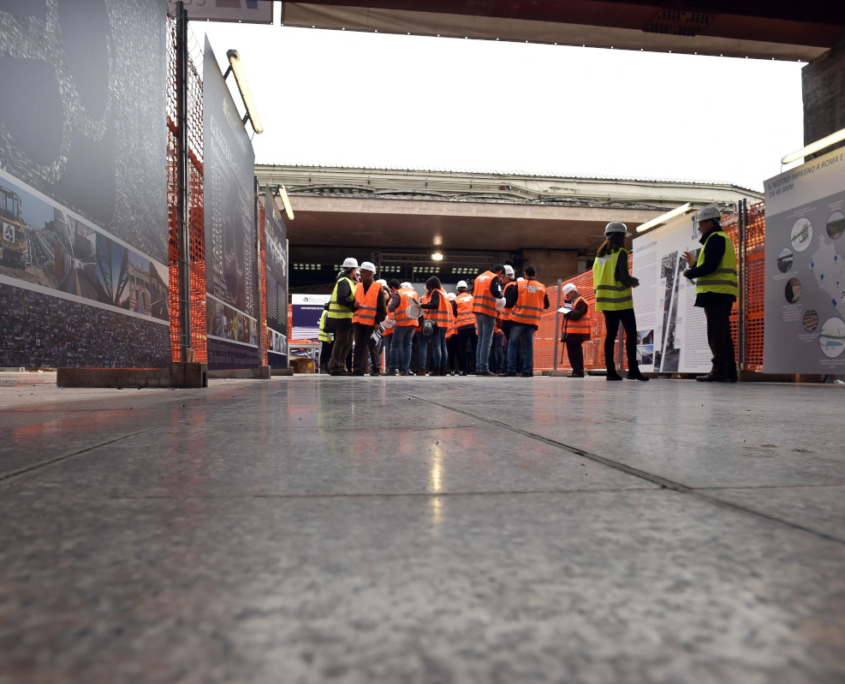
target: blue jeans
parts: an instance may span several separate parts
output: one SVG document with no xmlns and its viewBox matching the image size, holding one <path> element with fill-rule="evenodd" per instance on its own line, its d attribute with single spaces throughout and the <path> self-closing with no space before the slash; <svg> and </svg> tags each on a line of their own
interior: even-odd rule
<svg viewBox="0 0 845 684">
<path fill-rule="evenodd" d="M 476 357 L 476 374 L 483 374 L 489 372 L 489 358 L 492 345 L 495 322 L 495 317 L 479 313 L 475 313 L 478 330 L 478 343 Z"/>
<path fill-rule="evenodd" d="M 432 346 L 432 371 L 438 370 L 441 366 L 445 366 L 447 357 L 446 352 L 446 329 L 438 326 L 430 337 L 420 334 L 420 367 L 427 370 L 427 355 L 429 342 Z"/>
<path fill-rule="evenodd" d="M 516 372 L 519 352 L 519 345 L 520 339 L 524 340 L 525 350 L 525 355 L 523 367 L 523 374 L 529 374 L 533 373 L 533 345 L 535 330 L 532 326 L 525 325 L 520 323 L 512 323 L 508 345 L 508 372 Z"/>
<path fill-rule="evenodd" d="M 391 370 L 400 370 L 404 372 L 408 372 L 410 367 L 413 339 L 415 328 L 412 326 L 400 326 L 396 325 L 394 331 L 391 342 L 389 368 Z M 402 354 L 402 366 L 399 365 L 400 353 Z"/>
</svg>

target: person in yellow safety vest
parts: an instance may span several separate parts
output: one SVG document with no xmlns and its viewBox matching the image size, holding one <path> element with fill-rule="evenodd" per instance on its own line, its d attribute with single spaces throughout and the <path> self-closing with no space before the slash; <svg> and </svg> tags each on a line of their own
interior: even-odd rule
<svg viewBox="0 0 845 684">
<path fill-rule="evenodd" d="M 506 299 L 505 309 L 510 309 L 511 328 L 508 343 L 507 371 L 502 376 L 515 378 L 520 340 L 525 339 L 525 356 L 521 377 L 533 377 L 533 344 L 534 336 L 539 326 L 543 311 L 551 306 L 544 284 L 536 280 L 537 273 L 534 266 L 527 266 L 524 270 L 525 279 L 517 284 L 515 295 L 513 287 L 509 291 L 509 295 Z"/>
<path fill-rule="evenodd" d="M 450 292 L 447 296 L 450 303 L 452 314 L 452 320 L 446 335 L 447 358 L 446 369 L 448 375 L 452 376 L 457 375 L 460 371 L 460 365 L 458 359 L 458 343 L 456 294 Z"/>
<path fill-rule="evenodd" d="M 386 309 L 382 288 L 375 280 L 375 266 L 370 262 L 362 262 L 359 271 L 362 281 L 356 286 L 354 312 L 352 320 L 354 332 L 354 358 L 352 376 L 362 376 L 366 374 L 369 360 L 373 360 L 373 376 L 380 376 L 375 345 L 372 338 L 375 329 L 386 316 Z"/>
<path fill-rule="evenodd" d="M 474 373 L 475 361 L 475 355 L 477 344 L 477 336 L 475 316 L 472 310 L 473 304 L 473 297 L 468 292 L 468 284 L 464 279 L 457 283 L 457 293 L 455 301 L 456 307 L 456 327 L 458 335 L 458 359 L 461 377 Z"/>
<path fill-rule="evenodd" d="M 424 370 L 426 366 L 428 345 L 430 339 L 432 346 L 432 376 L 445 376 L 447 360 L 446 335 L 453 320 L 453 313 L 451 304 L 438 276 L 432 276 L 424 283 L 428 294 L 421 299 L 421 306 L 425 320 L 431 320 L 435 326 L 434 331 L 430 338 L 424 335 L 420 335 L 420 365 Z"/>
<path fill-rule="evenodd" d="M 473 312 L 476 317 L 478 336 L 478 341 L 476 353 L 476 377 L 496 377 L 489 369 L 489 358 L 493 340 L 495 322 L 498 312 L 497 303 L 504 298 L 500 279 L 505 270 L 504 265 L 496 265 L 490 270 L 483 273 L 476 277 L 473 290 Z"/>
<path fill-rule="evenodd" d="M 387 308 L 388 312 L 395 320 L 394 333 L 391 348 L 391 352 L 387 375 L 395 375 L 408 376 L 410 367 L 414 336 L 417 320 L 408 316 L 407 311 L 408 307 L 412 305 L 419 306 L 418 295 L 409 282 L 401 283 L 394 279 L 389 282 L 392 296 Z"/>
<path fill-rule="evenodd" d="M 329 303 L 327 302 L 321 315 L 319 326 L 318 338 L 321 343 L 320 364 L 320 374 L 328 374 L 328 367 L 331 357 L 333 346 L 333 334 L 326 331 L 326 326 L 328 319 L 328 315 Z"/>
<path fill-rule="evenodd" d="M 348 258 L 344 261 L 341 272 L 337 276 L 336 284 L 329 303 L 328 318 L 326 331 L 334 333 L 335 339 L 331 360 L 329 364 L 329 374 L 334 376 L 350 374 L 344 370 L 347 357 L 352 349 L 353 339 L 353 328 L 352 319 L 354 314 L 356 283 L 358 263 L 355 258 Z"/>
<path fill-rule="evenodd" d="M 564 301 L 570 306 L 564 306 L 567 310 L 563 317 L 563 328 L 561 340 L 565 343 L 570 362 L 573 370 L 569 378 L 585 378 L 582 343 L 591 338 L 591 321 L 589 313 L 589 306 L 585 299 L 578 293 L 576 285 L 568 282 L 563 288 Z"/>
<path fill-rule="evenodd" d="M 695 306 L 703 308 L 706 317 L 708 342 L 713 355 L 711 373 L 697 377 L 696 381 L 734 383 L 738 378 L 734 346 L 731 334 L 730 317 L 733 305 L 738 296 L 737 259 L 733 243 L 721 228 L 721 212 L 716 204 L 703 207 L 696 215 L 703 247 L 699 252 L 697 260 L 689 251 L 684 254 L 684 259 L 689 267 L 683 276 L 696 281 L 696 295 Z"/>
<path fill-rule="evenodd" d="M 626 340 L 626 349 L 629 367 L 628 379 L 649 381 L 640 371 L 636 356 L 637 328 L 633 304 L 632 288 L 639 286 L 639 281 L 628 273 L 628 252 L 625 247 L 625 239 L 630 236 L 626 224 L 619 222 L 609 222 L 605 229 L 605 240 L 599 249 L 592 270 L 596 298 L 595 309 L 604 315 L 606 332 L 604 349 L 608 381 L 618 381 L 623 379 L 617 372 L 614 359 L 614 351 L 617 332 L 621 323 L 624 329 Z"/>
</svg>

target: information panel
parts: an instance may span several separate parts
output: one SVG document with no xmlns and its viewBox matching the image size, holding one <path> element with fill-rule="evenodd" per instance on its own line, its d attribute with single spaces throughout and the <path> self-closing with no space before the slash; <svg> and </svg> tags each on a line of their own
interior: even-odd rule
<svg viewBox="0 0 845 684">
<path fill-rule="evenodd" d="M 695 283 L 682 275 L 686 267 L 682 259 L 684 252 L 691 252 L 697 259 L 701 246 L 694 217 L 687 215 L 633 240 L 633 275 L 639 279 L 641 285 L 633 291 L 638 328 L 637 355 L 642 370 L 657 373 L 708 373 L 711 367 L 711 353 L 707 342 L 706 321 L 703 310 L 695 307 Z"/>
<path fill-rule="evenodd" d="M 269 0 L 183 0 L 189 19 L 193 20 L 246 23 L 273 24 L 273 2 Z M 177 5 L 176 0 L 168 0 L 168 10 L 174 14 Z"/>
<path fill-rule="evenodd" d="M 845 150 L 837 150 L 766 181 L 766 218 L 764 371 L 774 373 L 845 374 L 845 260 Z"/>
<path fill-rule="evenodd" d="M 292 296 L 292 339 L 318 341 L 319 323 L 325 304 L 330 301 L 331 295 L 296 295 Z"/>
<path fill-rule="evenodd" d="M 267 306 L 267 325 L 270 331 L 268 354 L 269 365 L 274 368 L 287 368 L 287 342 L 288 337 L 287 302 L 288 265 L 286 227 L 268 188 L 264 197 L 265 219 L 265 267 Z"/>
<path fill-rule="evenodd" d="M 0 274 L 0 367 L 96 366 L 119 367 L 162 367 L 170 364 L 167 253 L 166 116 L 166 6 L 164 0 L 102 0 L 97 3 L 0 2 Z"/>
<path fill-rule="evenodd" d="M 254 190 L 254 154 L 252 145 L 209 42 L 206 37 L 203 74 L 204 152 L 204 210 L 206 249 L 208 344 L 208 365 L 210 369 L 227 369 L 253 367 L 259 364 L 257 348 L 258 322 L 255 302 L 257 273 Z"/>
</svg>

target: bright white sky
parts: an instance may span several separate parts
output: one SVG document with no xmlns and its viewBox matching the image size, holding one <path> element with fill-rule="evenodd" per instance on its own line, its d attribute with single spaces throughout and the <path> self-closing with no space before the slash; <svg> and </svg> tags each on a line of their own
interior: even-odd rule
<svg viewBox="0 0 845 684">
<path fill-rule="evenodd" d="M 667 179 L 728 182 L 762 191 L 763 180 L 780 172 L 780 157 L 804 145 L 800 63 L 791 63 L 509 43 L 213 23 L 191 23 L 200 47 L 206 30 L 222 68 L 227 49 L 239 50 L 266 131 L 254 140 L 257 163 L 515 172 L 536 174 Z"/>
</svg>

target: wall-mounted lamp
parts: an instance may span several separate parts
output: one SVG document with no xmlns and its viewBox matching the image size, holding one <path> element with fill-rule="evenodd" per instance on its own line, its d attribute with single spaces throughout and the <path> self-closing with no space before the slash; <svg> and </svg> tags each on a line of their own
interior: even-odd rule
<svg viewBox="0 0 845 684">
<path fill-rule="evenodd" d="M 639 226 L 636 229 L 638 233 L 643 233 L 653 228 L 666 223 L 674 218 L 682 215 L 692 210 L 692 203 L 687 203 Z"/>
<path fill-rule="evenodd" d="M 845 140 L 845 128 L 839 131 L 806 146 L 805 147 L 782 158 L 781 164 L 785 165 L 806 157 L 844 140 Z"/>
<path fill-rule="evenodd" d="M 278 195 L 283 205 L 284 211 L 289 220 L 293 221 L 295 218 L 294 214 L 288 195 L 286 191 L 285 186 L 282 185 L 277 188 Z"/>
<path fill-rule="evenodd" d="M 224 81 L 230 72 L 234 74 L 237 85 L 246 109 L 246 114 L 243 120 L 244 124 L 249 119 L 256 134 L 261 134 L 264 130 L 259 116 L 257 110 L 249 84 L 246 78 L 242 62 L 237 51 L 238 50 L 228 50 L 227 55 L 230 65 L 224 77 Z"/>
</svg>

